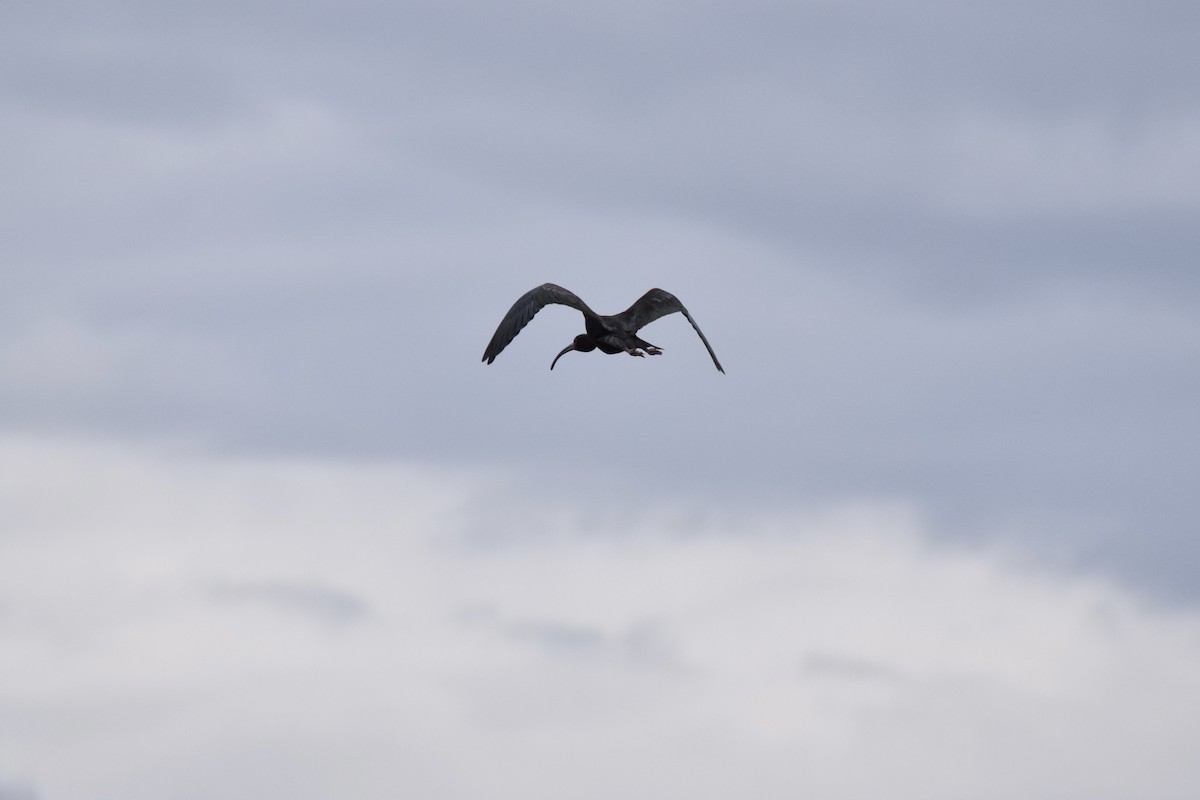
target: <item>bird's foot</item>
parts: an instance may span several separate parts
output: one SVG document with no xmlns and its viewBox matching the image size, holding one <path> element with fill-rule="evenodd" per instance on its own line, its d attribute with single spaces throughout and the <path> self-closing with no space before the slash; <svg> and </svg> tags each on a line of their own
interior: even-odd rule
<svg viewBox="0 0 1200 800">
<path fill-rule="evenodd" d="M 644 349 L 647 354 L 655 356 L 662 354 L 663 350 L 657 346 L 647 345 Z"/>
<path fill-rule="evenodd" d="M 630 356 L 642 357 L 646 354 L 635 348 L 631 348 L 626 351 Z"/>
</svg>

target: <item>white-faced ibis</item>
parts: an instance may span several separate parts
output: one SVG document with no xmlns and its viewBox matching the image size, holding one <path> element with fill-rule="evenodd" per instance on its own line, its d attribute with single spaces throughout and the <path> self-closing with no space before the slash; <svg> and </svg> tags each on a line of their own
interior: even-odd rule
<svg viewBox="0 0 1200 800">
<path fill-rule="evenodd" d="M 566 305 L 581 312 L 585 320 L 585 333 L 576 336 L 571 344 L 560 352 L 551 363 L 551 370 L 562 355 L 573 350 L 587 352 L 597 349 L 607 354 L 626 352 L 632 356 L 659 355 L 663 349 L 643 340 L 636 335 L 641 328 L 662 317 L 677 312 L 681 312 L 699 336 L 718 370 L 724 371 L 706 338 L 687 310 L 675 296 L 658 288 L 651 289 L 624 312 L 610 316 L 598 315 L 572 292 L 554 284 L 546 283 L 528 292 L 516 301 L 501 322 L 483 354 L 482 360 L 490 364 L 542 308 L 550 304 Z"/>
</svg>

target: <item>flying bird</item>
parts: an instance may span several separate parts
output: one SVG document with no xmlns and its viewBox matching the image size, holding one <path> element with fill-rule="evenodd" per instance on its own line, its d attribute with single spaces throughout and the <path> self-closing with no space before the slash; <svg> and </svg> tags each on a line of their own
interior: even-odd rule
<svg viewBox="0 0 1200 800">
<path fill-rule="evenodd" d="M 551 371 L 560 357 L 571 351 L 589 352 L 596 349 L 608 354 L 625 352 L 632 356 L 661 355 L 662 349 L 643 340 L 636 335 L 641 328 L 662 317 L 677 312 L 681 312 L 699 336 L 718 371 L 724 371 L 707 339 L 682 303 L 672 294 L 657 288 L 651 289 L 624 312 L 610 316 L 598 315 L 575 294 L 553 283 L 546 283 L 528 292 L 517 300 L 500 323 L 481 359 L 490 364 L 542 308 L 551 304 L 565 305 L 580 311 L 584 316 L 586 332 L 574 337 L 574 341 L 556 356 L 550 366 Z"/>
</svg>

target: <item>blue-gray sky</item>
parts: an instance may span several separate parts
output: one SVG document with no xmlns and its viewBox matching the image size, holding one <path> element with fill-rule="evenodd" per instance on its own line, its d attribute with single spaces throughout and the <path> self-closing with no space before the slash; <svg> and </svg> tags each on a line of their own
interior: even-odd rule
<svg viewBox="0 0 1200 800">
<path fill-rule="evenodd" d="M 912 534 L 937 558 L 977 558 L 1012 588 L 1032 615 L 1059 610 L 1047 573 L 1069 598 L 1098 581 L 1126 602 L 1193 619 L 1199 584 L 1200 368 L 1200 64 L 1195 3 L 722 3 L 155 3 L 117 0 L 105 4 L 8 2 L 0 12 L 0 432 L 6 479 L 7 548 L 37 564 L 29 594 L 0 592 L 0 624 L 53 643 L 86 623 L 86 596 L 43 597 L 34 587 L 55 581 L 76 540 L 114 535 L 105 573 L 119 586 L 137 560 L 139 501 L 88 528 L 94 502 L 93 478 L 114 468 L 114 497 L 141 498 L 155 486 L 187 507 L 207 495 L 188 475 L 231 483 L 213 525 L 251 538 L 263 565 L 283 543 L 263 532 L 296 522 L 294 463 L 345 473 L 321 486 L 343 512 L 361 486 L 418 476 L 468 499 L 429 506 L 419 530 L 446 530 L 462 560 L 419 552 L 450 584 L 420 621 L 427 645 L 467 684 L 455 637 L 491 636 L 516 648 L 570 650 L 589 671 L 648 659 L 671 669 L 606 686 L 616 696 L 694 669 L 736 684 L 722 665 L 687 650 L 688 627 L 647 587 L 630 608 L 599 620 L 546 607 L 578 555 L 541 550 L 548 530 L 617 541 L 606 565 L 625 576 L 641 547 L 617 534 L 629 526 L 690 544 L 693 526 L 735 550 L 731 583 L 752 587 L 758 563 L 809 545 L 759 542 L 776 517 L 824 542 L 826 514 L 868 508 L 882 520 L 882 559 Z M 306 524 L 293 569 L 241 568 L 209 554 L 158 587 L 200 631 L 240 609 L 316 618 L 313 637 L 363 634 L 404 602 L 371 579 L 321 569 L 343 523 L 331 511 Z M 665 318 L 644 332 L 666 355 L 645 359 L 570 353 L 551 374 L 548 362 L 582 327 L 575 311 L 547 308 L 490 367 L 478 360 L 498 320 L 520 293 L 546 280 L 568 286 L 604 314 L 621 310 L 652 285 L 677 293 L 706 332 L 729 374 L 719 375 L 682 317 Z M 847 707 L 889 702 L 928 676 L 899 654 L 811 649 L 783 659 L 805 687 L 832 669 L 856 674 Z M 23 740 L 8 764 L 0 747 L 0 792 L 86 797 L 45 777 L 56 763 Z M 810 595 L 788 593 L 779 612 L 740 591 L 694 598 L 765 637 Z M 546 583 L 521 601 L 508 584 L 471 597 L 471 563 L 498 548 L 522 580 Z M 873 548 L 850 548 L 829 561 L 859 569 L 828 595 L 849 615 L 858 583 L 879 569 Z M 145 625 L 151 637 L 171 627 L 132 600 L 114 607 L 108 637 Z M 183 564 L 202 535 L 162 524 L 155 563 Z M 929 747 L 950 746 L 953 697 L 971 687 L 922 686 L 947 717 Z M 966 756 L 960 787 L 1001 770 L 987 742 Z M 756 652 L 754 635 L 721 636 L 723 623 L 705 615 L 702 639 Z M 758 700 L 707 685 L 752 729 Z M 588 685 L 571 662 L 549 661 L 561 694 Z M 257 505 L 237 475 L 265 482 L 276 468 L 282 488 Z M 227 764 L 248 796 L 272 765 Z M 170 785 L 169 769 L 153 781 L 104 784 L 125 797 Z M 813 742 L 823 728 L 770 723 L 771 735 Z M 244 684 L 267 656 L 214 665 Z M 26 695 L 4 697 L 10 712 L 54 693 L 31 680 Z M 539 685 L 487 644 L 520 693 Z M 459 719 L 452 731 L 486 751 L 487 729 Z M 365 520 L 385 520 L 405 507 L 375 494 Z M 1015 788 L 1024 796 L 1063 796 L 1053 777 Z M 753 762 L 774 746 L 727 731 Z M 358 731 L 363 764 L 388 737 Z M 382 635 L 354 651 L 363 657 L 394 653 Z M 901 582 L 898 607 L 918 614 L 922 605 Z M 220 685 L 201 669 L 171 685 Z M 707 554 L 684 572 L 694 577 L 720 568 Z M 934 568 L 951 607 L 958 579 Z M 751 683 L 764 662 L 748 656 L 739 674 Z M 1181 773 L 1159 763 L 1169 797 Z M 112 675 L 127 652 L 109 640 Z M 444 796 L 470 796 L 468 785 L 442 785 Z M 666 705 L 667 730 L 687 727 Z M 619 730 L 619 714 L 588 730 Z M 329 674 L 353 674 L 349 654 Z"/>
</svg>

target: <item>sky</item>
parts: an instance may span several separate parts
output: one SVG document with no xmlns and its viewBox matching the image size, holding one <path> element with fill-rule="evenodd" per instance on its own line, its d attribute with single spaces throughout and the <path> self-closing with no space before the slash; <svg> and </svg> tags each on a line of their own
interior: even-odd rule
<svg viewBox="0 0 1200 800">
<path fill-rule="evenodd" d="M 1186 751 L 1200 721 L 1200 494 L 1200 270 L 1200 60 L 1193 43 L 1200 12 L 1193 2 L 541 2 L 14 2 L 0 8 L 0 757 L 0 800 L 192 797 L 778 797 L 1192 798 L 1200 775 Z M 577 311 L 548 306 L 490 366 L 479 359 L 502 315 L 524 291 L 551 280 L 603 313 L 617 313 L 654 285 L 684 301 L 727 370 L 721 375 L 682 316 L 661 318 L 641 334 L 666 352 L 651 358 L 568 353 L 550 373 L 549 362 L 583 328 Z"/>
</svg>

